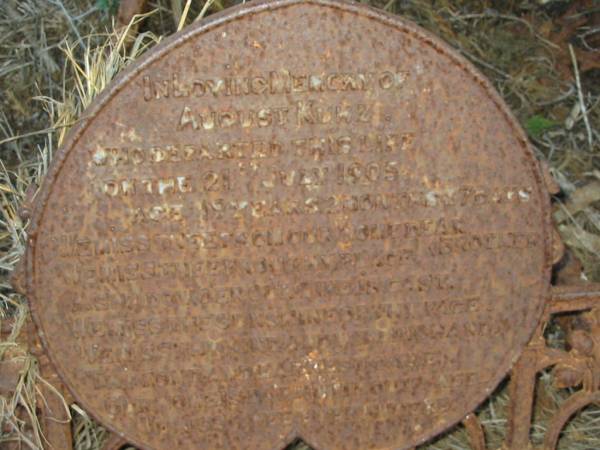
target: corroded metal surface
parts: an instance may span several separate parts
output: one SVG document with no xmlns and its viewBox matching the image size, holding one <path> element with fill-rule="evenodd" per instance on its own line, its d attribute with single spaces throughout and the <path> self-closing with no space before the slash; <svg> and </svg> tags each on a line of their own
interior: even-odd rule
<svg viewBox="0 0 600 450">
<path fill-rule="evenodd" d="M 104 450 L 122 450 L 126 448 L 130 448 L 125 440 L 118 436 L 113 434 L 114 435 L 109 436 L 109 437 L 102 448 Z"/>
<path fill-rule="evenodd" d="M 245 5 L 215 16 L 169 39 L 125 72 L 87 112 L 85 120 L 70 134 L 36 200 L 26 267 L 26 286 L 41 338 L 57 370 L 77 401 L 101 422 L 143 449 L 279 449 L 298 436 L 320 450 L 411 447 L 457 423 L 484 400 L 509 370 L 537 326 L 548 294 L 553 257 L 548 195 L 541 172 L 521 130 L 488 83 L 446 45 L 411 24 L 370 9 L 340 2 L 288 0 Z M 473 441 L 480 447 L 482 435 L 472 416 L 466 422 Z"/>
<path fill-rule="evenodd" d="M 541 449 L 552 450 L 556 448 L 560 434 L 570 418 L 585 407 L 594 404 L 600 404 L 600 311 L 600 284 L 575 284 L 554 286 L 547 304 L 543 319 L 522 355 L 511 371 L 508 433 L 505 448 L 512 450 L 534 448 L 530 440 L 535 389 L 537 377 L 542 370 L 553 368 L 554 382 L 557 388 L 582 387 L 562 403 L 549 422 Z M 570 313 L 569 318 L 563 319 L 562 328 L 566 331 L 568 351 L 547 347 L 543 333 L 544 328 L 553 315 Z"/>
</svg>

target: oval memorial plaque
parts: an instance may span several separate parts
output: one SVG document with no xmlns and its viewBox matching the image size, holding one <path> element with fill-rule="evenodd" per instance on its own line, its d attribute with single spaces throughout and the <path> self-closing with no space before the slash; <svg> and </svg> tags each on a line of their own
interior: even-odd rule
<svg viewBox="0 0 600 450">
<path fill-rule="evenodd" d="M 407 449 L 454 425 L 489 395 L 509 369 L 536 326 L 549 285 L 550 251 L 548 196 L 527 139 L 488 82 L 449 47 L 412 24 L 366 7 L 326 0 L 310 1 L 284 0 L 236 7 L 187 29 L 161 44 L 120 76 L 92 106 L 58 155 L 36 203 L 28 255 L 27 286 L 37 327 L 54 365 L 76 399 L 96 418 L 137 445 L 150 449 L 278 449 L 299 436 L 320 450 Z"/>
</svg>

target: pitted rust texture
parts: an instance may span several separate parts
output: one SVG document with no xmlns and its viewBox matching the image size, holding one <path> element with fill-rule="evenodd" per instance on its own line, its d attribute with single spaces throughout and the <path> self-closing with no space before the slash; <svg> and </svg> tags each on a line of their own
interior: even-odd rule
<svg viewBox="0 0 600 450">
<path fill-rule="evenodd" d="M 130 448 L 129 446 L 125 440 L 118 436 L 114 434 L 110 436 L 104 444 L 102 448 L 102 450 L 122 450 L 126 448 Z"/>
<path fill-rule="evenodd" d="M 287 0 L 241 6 L 188 29 L 160 45 L 121 76 L 91 108 L 65 144 L 36 200 L 26 271 L 27 289 L 42 340 L 57 370 L 79 404 L 108 427 L 139 447 L 157 449 L 279 449 L 299 436 L 318 450 L 411 447 L 452 426 L 482 402 L 509 370 L 538 324 L 548 292 L 553 255 L 548 196 L 541 173 L 521 130 L 489 84 L 447 46 L 411 24 L 370 9 L 340 2 Z M 477 446 L 482 438 L 477 424 L 472 417 L 465 422 Z"/>
<path fill-rule="evenodd" d="M 530 438 L 530 434 L 537 376 L 541 371 L 551 368 L 555 386 L 560 389 L 565 388 L 580 388 L 563 402 L 548 422 L 543 444 L 539 448 L 543 450 L 553 450 L 557 447 L 560 435 L 570 419 L 579 411 L 592 404 L 600 405 L 600 284 L 580 284 L 558 285 L 553 287 L 543 318 L 533 337 L 511 372 L 510 383 L 510 401 L 508 413 L 508 435 L 503 449 L 513 450 L 534 448 Z M 548 347 L 543 336 L 543 329 L 553 315 L 563 315 L 570 314 L 562 317 L 559 323 L 566 332 L 567 351 Z"/>
</svg>

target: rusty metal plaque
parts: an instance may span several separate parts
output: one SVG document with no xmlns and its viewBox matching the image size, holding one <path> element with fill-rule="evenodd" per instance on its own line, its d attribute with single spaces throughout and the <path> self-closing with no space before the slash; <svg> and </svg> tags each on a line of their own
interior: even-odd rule
<svg viewBox="0 0 600 450">
<path fill-rule="evenodd" d="M 134 444 L 147 449 L 279 449 L 298 436 L 319 450 L 405 449 L 415 445 L 454 425 L 489 395 L 519 355 L 537 325 L 548 293 L 552 255 L 548 197 L 539 168 L 522 131 L 487 81 L 444 43 L 405 21 L 362 6 L 329 0 L 307 1 L 285 0 L 239 6 L 195 25 L 161 44 L 120 76 L 92 106 L 59 153 L 34 206 L 26 273 L 27 289 L 40 336 L 60 376 L 80 404 L 104 424 Z"/>
</svg>

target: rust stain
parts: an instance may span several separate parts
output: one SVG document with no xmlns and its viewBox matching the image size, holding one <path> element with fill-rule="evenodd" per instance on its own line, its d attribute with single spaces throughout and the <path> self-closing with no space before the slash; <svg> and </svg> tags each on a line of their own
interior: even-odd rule
<svg viewBox="0 0 600 450">
<path fill-rule="evenodd" d="M 122 438 L 144 449 L 279 449 L 299 436 L 319 450 L 414 447 L 461 421 L 483 401 L 510 370 L 538 326 L 548 297 L 552 259 L 563 251 L 553 243 L 546 181 L 520 128 L 489 83 L 449 47 L 409 22 L 361 6 L 330 0 L 305 1 L 285 0 L 245 5 L 217 14 L 169 39 L 127 70 L 94 104 L 63 146 L 34 204 L 27 261 L 16 278 L 28 294 L 40 337 L 61 379 L 81 406 Z M 470 415 L 465 422 L 476 448 L 483 446 L 480 424 Z"/>
</svg>

